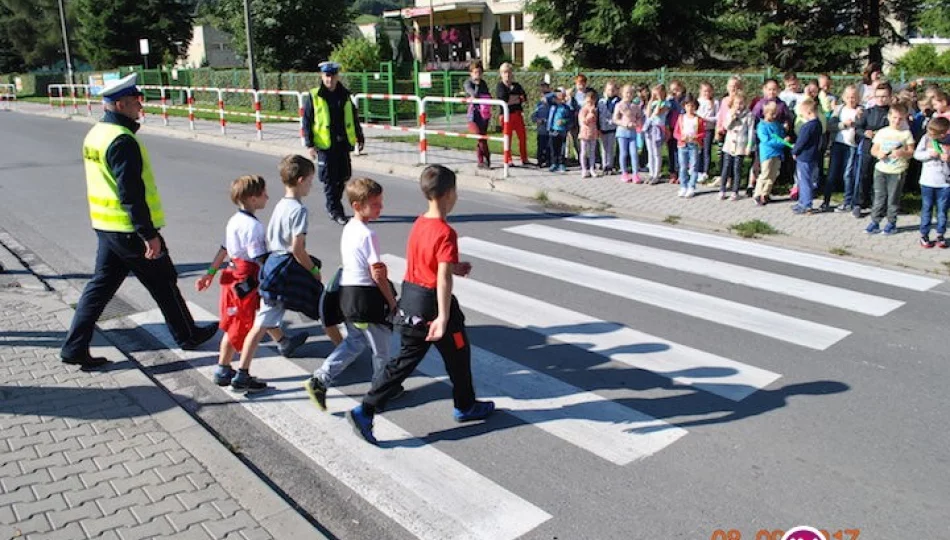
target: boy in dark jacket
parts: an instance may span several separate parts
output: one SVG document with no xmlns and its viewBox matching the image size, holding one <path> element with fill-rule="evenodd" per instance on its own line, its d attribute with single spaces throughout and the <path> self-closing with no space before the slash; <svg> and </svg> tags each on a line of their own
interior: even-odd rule
<svg viewBox="0 0 950 540">
<path fill-rule="evenodd" d="M 854 207 L 851 214 L 856 218 L 861 218 L 861 208 L 870 208 L 873 183 L 872 176 L 877 160 L 871 153 L 872 142 L 875 135 L 878 131 L 888 126 L 888 114 L 892 100 L 892 88 L 890 84 L 885 82 L 878 85 L 874 93 L 873 106 L 866 108 L 863 114 L 855 122 L 856 135 L 860 140 L 858 153 L 859 163 L 856 180 L 858 184 L 854 191 L 859 195 L 859 200 L 853 201 Z"/>
<path fill-rule="evenodd" d="M 816 112 L 817 106 L 816 102 L 810 98 L 807 98 L 799 104 L 800 117 L 806 122 L 801 126 L 795 145 L 792 150 L 792 155 L 796 162 L 796 184 L 798 188 L 799 196 L 798 202 L 792 209 L 794 213 L 802 215 L 816 212 L 812 207 L 813 197 L 813 190 L 817 187 L 822 132 L 822 128 Z"/>
</svg>

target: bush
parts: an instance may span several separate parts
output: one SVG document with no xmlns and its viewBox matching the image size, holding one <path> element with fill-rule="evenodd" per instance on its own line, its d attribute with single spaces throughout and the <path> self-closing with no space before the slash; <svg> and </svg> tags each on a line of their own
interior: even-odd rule
<svg viewBox="0 0 950 540">
<path fill-rule="evenodd" d="M 950 73 L 950 56 L 946 52 L 939 55 L 933 45 L 919 45 L 913 47 L 898 60 L 894 65 L 893 71 L 899 74 L 903 72 L 909 75 L 940 75 Z"/>
<path fill-rule="evenodd" d="M 535 56 L 531 61 L 528 67 L 528 70 L 533 71 L 549 71 L 553 70 L 553 64 L 549 58 L 545 56 Z"/>
<path fill-rule="evenodd" d="M 373 71 L 379 69 L 379 47 L 375 44 L 361 37 L 347 37 L 343 42 L 334 49 L 330 56 L 331 60 L 340 64 L 343 71 L 355 72 L 364 71 Z"/>
</svg>

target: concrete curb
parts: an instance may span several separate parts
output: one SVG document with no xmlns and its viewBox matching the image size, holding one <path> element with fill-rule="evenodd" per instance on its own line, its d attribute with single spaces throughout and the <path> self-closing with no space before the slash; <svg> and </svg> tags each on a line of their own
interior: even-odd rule
<svg viewBox="0 0 950 540">
<path fill-rule="evenodd" d="M 91 350 L 94 355 L 106 357 L 117 365 L 128 361 L 131 368 L 109 373 L 133 399 L 214 477 L 217 482 L 274 538 L 302 538 L 323 539 L 327 538 L 216 438 L 192 416 L 161 386 L 143 372 L 133 358 L 114 346 L 101 332 L 97 331 L 92 342 Z M 67 329 L 70 325 L 75 311 L 50 287 L 40 280 L 34 269 L 24 264 L 24 253 L 39 266 L 46 266 L 4 231 L 0 230 L 0 260 L 8 270 L 22 272 L 20 289 L 49 293 L 44 296 L 32 296 L 27 300 L 54 316 Z M 127 390 L 135 386 L 140 390 Z"/>
<path fill-rule="evenodd" d="M 542 191 L 546 200 L 543 204 L 556 210 L 559 205 L 575 210 L 585 210 L 668 225 L 664 221 L 667 216 L 642 212 L 605 204 L 557 190 L 543 190 L 511 180 L 500 179 L 500 172 L 492 171 L 487 174 L 481 173 L 458 172 L 457 179 L 459 187 L 464 190 L 506 194 L 529 199 L 538 199 Z M 283 156 L 296 150 L 266 141 L 238 140 L 215 134 L 192 132 L 143 123 L 142 133 L 164 136 L 172 138 L 193 140 L 222 147 L 248 150 L 268 155 Z M 932 275 L 945 276 L 950 270 L 945 265 L 865 252 L 856 252 L 839 256 L 848 260 L 885 265 L 901 271 L 910 271 Z M 414 182 L 421 170 L 421 165 L 412 166 L 375 160 L 372 155 L 353 155 L 353 169 L 362 170 L 401 177 Z M 750 240 L 773 246 L 806 251 L 825 256 L 834 257 L 829 251 L 841 246 L 804 239 L 784 233 L 770 237 L 758 237 Z M 725 226 L 686 218 L 679 221 L 675 226 L 688 230 L 713 233 L 733 237 Z M 92 124 L 98 120 L 94 117 L 67 115 L 53 111 L 19 111 L 24 113 L 83 122 Z"/>
</svg>

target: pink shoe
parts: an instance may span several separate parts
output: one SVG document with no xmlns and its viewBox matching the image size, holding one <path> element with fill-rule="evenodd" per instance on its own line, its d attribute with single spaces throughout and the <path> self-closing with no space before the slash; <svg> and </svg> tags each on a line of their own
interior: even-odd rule
<svg viewBox="0 0 950 540">
<path fill-rule="evenodd" d="M 623 183 L 630 183 L 632 180 L 629 174 L 627 173 L 622 173 L 620 177 L 620 182 Z"/>
<path fill-rule="evenodd" d="M 635 184 L 642 184 L 643 182 L 638 173 L 634 173 L 632 176 L 632 182 Z"/>
</svg>

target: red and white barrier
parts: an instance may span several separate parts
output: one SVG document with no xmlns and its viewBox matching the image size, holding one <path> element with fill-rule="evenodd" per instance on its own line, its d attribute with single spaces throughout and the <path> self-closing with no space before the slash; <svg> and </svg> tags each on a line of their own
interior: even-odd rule
<svg viewBox="0 0 950 540">
<path fill-rule="evenodd" d="M 508 104 L 502 100 L 483 98 L 469 98 L 447 97 L 430 96 L 422 99 L 422 111 L 420 115 L 420 132 L 424 137 L 426 133 L 454 137 L 481 140 L 495 140 L 503 143 L 503 178 L 508 178 L 510 165 L 512 161 L 510 145 L 511 139 L 511 129 L 509 119 L 509 111 Z M 503 133 L 501 137 L 454 132 L 442 130 L 428 130 L 425 123 L 425 105 L 430 102 L 445 103 L 459 103 L 473 105 L 490 105 L 502 107 L 503 116 Z"/>
<path fill-rule="evenodd" d="M 361 123 L 361 127 L 394 131 L 399 131 L 419 134 L 420 163 L 426 164 L 426 152 L 427 148 L 424 127 L 424 123 L 423 100 L 417 96 L 413 95 L 393 94 L 359 93 L 352 96 L 358 105 L 360 99 L 373 100 L 396 101 L 412 101 L 416 103 L 417 112 L 417 116 L 419 120 L 419 126 L 413 127 L 395 126 L 384 124 Z"/>
<path fill-rule="evenodd" d="M 55 108 L 54 99 L 54 90 L 63 114 L 67 114 L 66 107 L 66 93 L 69 92 L 70 99 L 73 109 L 73 114 L 79 114 L 79 105 L 81 101 L 85 103 L 85 109 L 88 116 L 92 115 L 92 101 L 91 89 L 89 85 L 77 84 L 52 84 L 48 86 L 47 91 L 50 102 L 51 108 Z"/>
</svg>

